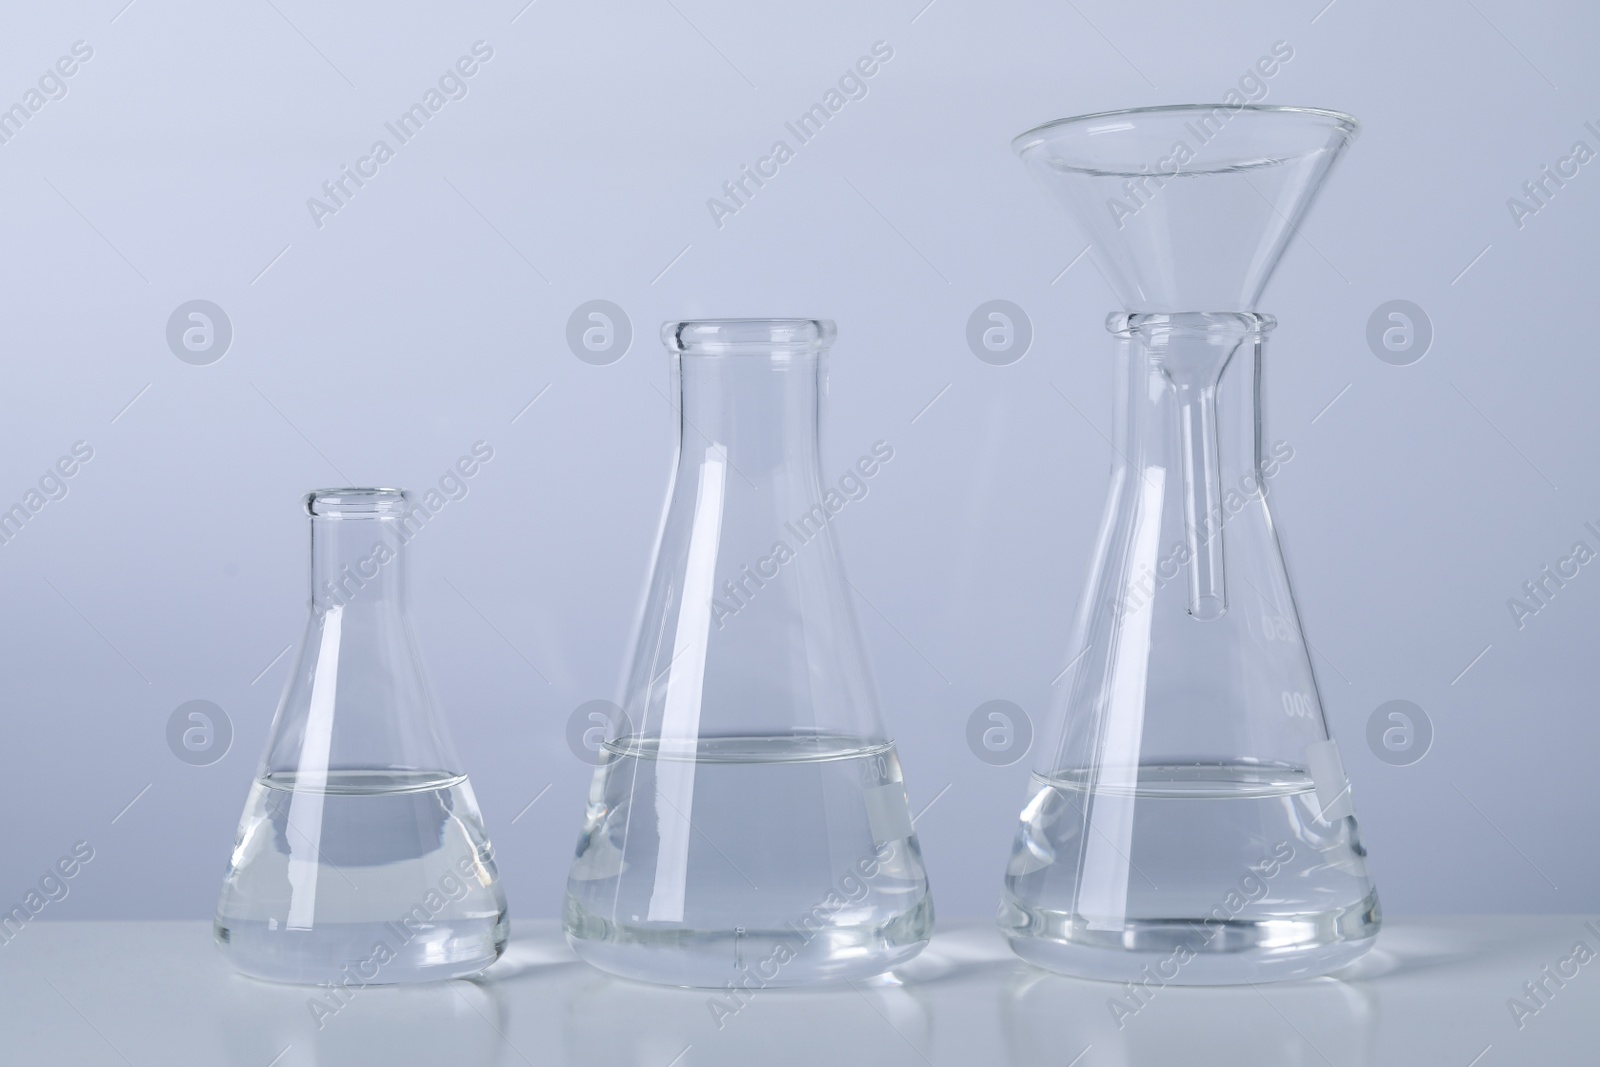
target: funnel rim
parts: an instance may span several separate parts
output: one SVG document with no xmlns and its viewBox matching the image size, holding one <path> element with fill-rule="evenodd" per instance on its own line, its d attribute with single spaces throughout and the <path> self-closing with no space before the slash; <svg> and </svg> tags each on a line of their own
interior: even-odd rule
<svg viewBox="0 0 1600 1067">
<path fill-rule="evenodd" d="M 1300 114 L 1331 120 L 1336 125 L 1346 127 L 1347 137 L 1353 137 L 1360 129 L 1360 122 L 1350 114 L 1332 109 L 1292 105 L 1246 104 L 1237 106 L 1219 103 L 1194 103 L 1175 105 L 1157 105 L 1109 110 L 1066 117 L 1045 122 L 1018 135 L 1011 140 L 1012 149 L 1020 156 L 1043 141 L 1047 134 L 1084 123 L 1112 118 L 1141 115 L 1170 114 L 1224 110 L 1234 114 L 1238 112 Z"/>
</svg>

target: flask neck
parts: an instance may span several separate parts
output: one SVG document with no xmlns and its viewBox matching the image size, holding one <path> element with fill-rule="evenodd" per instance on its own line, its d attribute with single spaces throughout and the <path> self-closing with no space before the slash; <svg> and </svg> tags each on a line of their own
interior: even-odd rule
<svg viewBox="0 0 1600 1067">
<path fill-rule="evenodd" d="M 405 610 L 407 543 L 417 529 L 406 494 L 398 489 L 322 489 L 307 496 L 306 508 L 311 517 L 311 606 L 300 651 L 278 712 L 262 773 L 294 773 L 301 784 L 323 780 L 335 770 L 426 772 L 426 776 L 451 775 L 460 766 L 441 720 L 437 717 Z"/>
<path fill-rule="evenodd" d="M 353 613 L 403 613 L 406 605 L 405 546 L 410 537 L 404 516 L 348 518 L 313 516 L 311 522 L 311 604 L 314 611 L 322 614 L 334 608 Z"/>
<path fill-rule="evenodd" d="M 709 458 L 726 463 L 732 480 L 751 488 L 765 482 L 780 496 L 816 496 L 820 487 L 819 432 L 820 398 L 824 372 L 823 353 L 807 352 L 798 354 L 718 356 L 682 355 L 679 360 L 681 432 L 680 468 L 698 468 Z"/>
<path fill-rule="evenodd" d="M 1260 371 L 1266 336 L 1277 325 L 1271 316 L 1238 312 L 1219 313 L 1141 314 L 1116 313 L 1108 317 L 1107 327 L 1118 339 L 1116 426 L 1117 463 L 1141 467 L 1162 466 L 1177 480 L 1206 474 L 1247 471 L 1258 462 L 1261 448 Z"/>
<path fill-rule="evenodd" d="M 802 738 L 851 738 L 848 747 L 879 744 L 885 739 L 833 530 L 842 508 L 868 495 L 867 481 L 894 452 L 884 441 L 828 485 L 819 474 L 819 417 L 832 324 L 817 319 L 668 322 L 662 335 L 673 361 L 681 434 L 679 457 L 623 704 L 632 732 L 661 744 L 663 783 L 677 783 L 660 808 L 690 820 L 694 761 L 676 758 L 716 739 L 783 738 L 779 748 Z"/>
<path fill-rule="evenodd" d="M 1113 314 L 1107 326 L 1119 339 L 1119 461 L 1159 496 L 1171 492 L 1173 507 L 1182 515 L 1180 543 L 1166 548 L 1166 555 L 1178 560 L 1187 574 L 1190 616 L 1202 622 L 1221 618 L 1228 611 L 1223 525 L 1251 501 L 1264 504 L 1267 473 L 1263 467 L 1259 397 L 1259 374 L 1262 340 L 1275 323 L 1270 316 L 1225 311 L 1221 313 Z"/>
</svg>

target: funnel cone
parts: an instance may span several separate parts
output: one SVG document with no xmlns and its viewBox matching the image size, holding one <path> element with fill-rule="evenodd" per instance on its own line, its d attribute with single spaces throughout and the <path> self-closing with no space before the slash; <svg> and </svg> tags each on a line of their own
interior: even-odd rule
<svg viewBox="0 0 1600 1067">
<path fill-rule="evenodd" d="M 1104 273 L 1128 312 L 1251 311 L 1332 165 L 1358 130 L 1354 118 L 1329 110 L 1267 106 L 1188 105 L 1108 112 L 1054 121 L 1016 137 L 1013 146 L 1037 180 L 1078 220 Z"/>
</svg>

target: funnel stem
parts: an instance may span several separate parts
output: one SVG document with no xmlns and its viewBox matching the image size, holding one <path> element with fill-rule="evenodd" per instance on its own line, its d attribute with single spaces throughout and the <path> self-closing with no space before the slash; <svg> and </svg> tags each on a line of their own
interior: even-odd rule
<svg viewBox="0 0 1600 1067">
<path fill-rule="evenodd" d="M 1214 381 L 1202 387 L 1179 386 L 1178 393 L 1185 508 L 1184 516 L 1188 559 L 1189 615 L 1201 621 L 1219 619 L 1226 611 L 1223 551 L 1220 525 L 1213 525 L 1213 516 L 1220 519 L 1222 507 L 1218 447 L 1216 436 L 1216 387 Z"/>
</svg>

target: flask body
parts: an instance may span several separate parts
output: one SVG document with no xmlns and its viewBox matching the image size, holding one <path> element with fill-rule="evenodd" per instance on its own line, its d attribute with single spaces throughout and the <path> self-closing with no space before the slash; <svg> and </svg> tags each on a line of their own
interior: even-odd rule
<svg viewBox="0 0 1600 1067">
<path fill-rule="evenodd" d="M 1036 767 L 1006 875 L 1000 922 L 1020 956 L 1064 973 L 1121 981 L 1142 980 L 1147 970 L 1165 983 L 1206 984 L 1304 977 L 1334 969 L 1366 952 L 1378 930 L 1379 912 L 1338 751 L 1330 737 L 1268 505 L 1269 485 L 1295 457 L 1292 442 L 1266 436 L 1259 410 L 1259 381 L 1269 317 L 1248 313 L 1111 316 L 1118 352 L 1117 451 L 1105 515 L 1071 650 L 1076 659 L 1054 712 L 1055 734 Z"/>
<path fill-rule="evenodd" d="M 678 463 L 622 704 L 629 729 L 607 743 L 593 780 L 566 895 L 563 919 L 569 940 L 582 958 L 617 975 L 676 985 L 757 989 L 877 975 L 921 950 L 932 926 L 931 900 L 893 740 L 883 726 L 835 541 L 835 515 L 866 492 L 867 471 L 855 469 L 829 484 L 821 478 L 818 435 L 821 387 L 832 324 L 810 320 L 722 320 L 671 324 L 664 331 L 677 373 L 681 438 Z M 872 473 L 893 451 L 882 441 L 863 461 Z"/>
<path fill-rule="evenodd" d="M 404 570 L 414 526 L 405 494 L 398 490 L 318 490 L 306 499 L 312 519 L 312 594 L 306 632 L 243 813 L 214 921 L 215 943 L 236 970 L 275 981 L 368 985 L 439 980 L 478 973 L 499 957 L 508 936 L 505 902 L 479 806 L 426 682 L 406 609 Z"/>
</svg>

